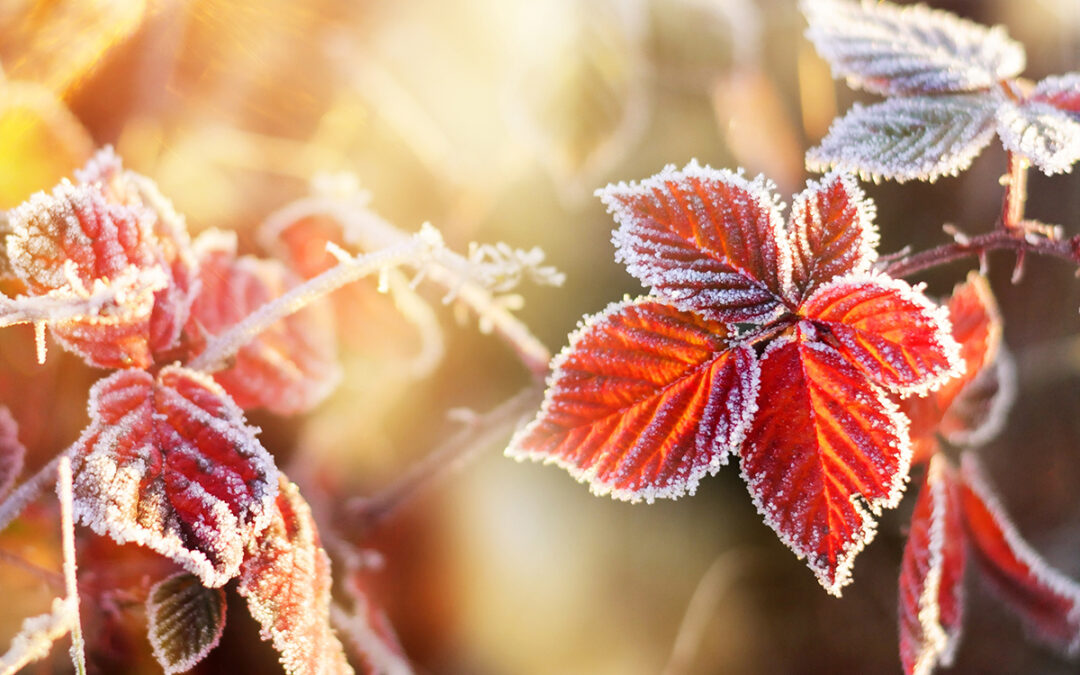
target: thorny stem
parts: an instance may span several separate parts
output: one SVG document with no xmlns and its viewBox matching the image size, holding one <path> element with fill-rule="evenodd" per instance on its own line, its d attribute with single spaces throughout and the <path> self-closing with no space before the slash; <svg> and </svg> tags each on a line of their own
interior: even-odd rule
<svg viewBox="0 0 1080 675">
<path fill-rule="evenodd" d="M 426 456 L 418 461 L 397 480 L 373 496 L 353 498 L 346 505 L 345 510 L 351 525 L 361 533 L 367 533 L 375 529 L 424 489 L 430 487 L 438 479 L 449 475 L 458 470 L 478 454 L 509 434 L 522 417 L 537 407 L 543 389 L 537 384 L 526 388 L 489 411 L 479 416 Z"/>
<path fill-rule="evenodd" d="M 1013 250 L 1018 257 L 1013 279 L 1018 281 L 1027 253 L 1060 258 L 1080 268 L 1080 235 L 1067 239 L 1061 238 L 1057 229 L 1032 220 L 1026 220 L 1024 215 L 1027 196 L 1027 183 L 1028 161 L 1020 155 L 1009 152 L 1009 173 L 1001 178 L 1005 188 L 1000 219 L 994 231 L 978 235 L 967 236 L 954 232 L 954 242 L 909 255 L 899 255 L 891 259 L 882 268 L 886 274 L 896 277 L 904 277 L 961 259 L 976 256 L 983 261 L 988 252 L 996 250 Z"/>
</svg>

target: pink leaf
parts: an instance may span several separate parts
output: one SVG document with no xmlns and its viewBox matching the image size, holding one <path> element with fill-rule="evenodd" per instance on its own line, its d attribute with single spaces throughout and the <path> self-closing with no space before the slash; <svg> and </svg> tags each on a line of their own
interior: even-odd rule
<svg viewBox="0 0 1080 675">
<path fill-rule="evenodd" d="M 18 425 L 7 406 L 0 405 L 0 497 L 6 495 L 11 489 L 23 469 L 26 449 L 18 437 Z"/>
<path fill-rule="evenodd" d="M 255 438 L 256 430 L 245 425 L 243 414 L 222 389 L 206 375 L 171 365 L 161 370 L 157 377 L 140 370 L 119 371 L 95 384 L 90 393 L 90 423 L 74 446 L 76 518 L 100 534 L 107 534 L 120 543 L 136 542 L 176 561 L 208 587 L 219 587 L 239 573 L 245 544 L 266 526 L 277 485 L 274 461 Z"/>
<path fill-rule="evenodd" d="M 335 387 L 340 377 L 336 356 L 333 321 L 329 308 L 321 303 L 314 303 L 291 315 L 254 337 L 239 351 L 231 367 L 214 373 L 214 377 L 243 409 L 262 407 L 282 415 L 306 411 L 322 401 Z M 236 257 L 234 237 L 205 233 L 198 241 L 201 290 L 193 305 L 187 332 L 196 354 L 204 348 L 207 336 L 216 336 L 289 289 L 297 280 L 281 263 L 247 256 Z"/>
<path fill-rule="evenodd" d="M 900 395 L 924 394 L 940 387 L 947 381 L 963 372 L 958 345 L 952 337 L 947 310 L 934 305 L 924 296 L 902 281 L 881 275 L 846 276 L 822 286 L 800 306 L 800 314 L 813 321 L 820 331 L 832 337 L 841 353 L 875 382 Z"/>
<path fill-rule="evenodd" d="M 634 502 L 693 493 L 702 476 L 716 472 L 732 451 L 737 452 L 751 416 L 757 389 L 757 360 L 750 347 L 730 347 L 724 326 L 645 298 L 610 306 L 606 311 L 587 320 L 553 364 L 553 373 L 544 405 L 536 420 L 514 438 L 507 453 L 511 456 L 555 463 L 589 484 L 594 492 Z"/>
<path fill-rule="evenodd" d="M 1017 613 L 1034 637 L 1072 656 L 1080 654 L 1080 584 L 1050 566 L 1019 534 L 986 481 L 974 456 L 968 453 L 962 459 L 962 484 L 960 490 L 964 519 L 983 576 L 1006 604 Z"/>
<path fill-rule="evenodd" d="M 791 213 L 790 237 L 793 254 L 793 282 L 800 298 L 805 298 L 820 286 L 840 276 L 867 273 L 877 256 L 878 232 L 873 222 L 875 207 L 850 175 L 832 171 L 818 182 L 809 182 L 807 188 L 795 198 Z"/>
<path fill-rule="evenodd" d="M 261 638 L 271 640 L 287 673 L 292 675 L 352 673 L 340 643 L 329 624 L 331 578 L 329 558 L 321 547 L 318 534 L 308 506 L 296 487 L 282 475 L 271 522 L 258 539 L 248 544 L 248 556 L 244 561 L 238 591 L 247 601 L 251 615 L 261 624 Z"/>
<path fill-rule="evenodd" d="M 963 525 L 960 514 L 957 489 L 952 470 L 943 455 L 936 455 L 931 460 L 912 518 L 908 540 L 904 550 L 899 586 L 900 657 L 907 675 L 927 675 L 938 665 L 950 666 L 957 648 L 963 621 L 963 577 L 966 553 Z"/>
<path fill-rule="evenodd" d="M 906 421 L 886 395 L 837 350 L 819 341 L 809 322 L 800 323 L 794 337 L 780 338 L 770 344 L 760 364 L 761 393 L 758 398 L 758 409 L 742 449 L 742 472 L 757 508 L 786 545 L 806 561 L 827 591 L 837 596 L 849 581 L 854 557 L 875 535 L 874 516 L 898 503 L 907 477 L 910 455 Z"/>
<path fill-rule="evenodd" d="M 635 184 L 612 184 L 597 193 L 621 226 L 613 235 L 617 260 L 625 262 L 630 273 L 654 289 L 661 298 L 715 321 L 732 322 L 768 321 L 782 311 L 791 276 L 791 255 L 771 184 L 760 177 L 752 182 L 738 174 L 699 166 L 693 161 L 680 171 L 670 166 L 659 174 Z"/>
<path fill-rule="evenodd" d="M 154 362 L 154 354 L 172 347 L 186 318 L 190 302 L 191 260 L 185 254 L 186 233 L 182 223 L 148 180 L 121 171 L 116 157 L 106 150 L 93 160 L 78 184 L 62 181 L 50 194 L 39 193 L 10 213 L 11 234 L 7 238 L 7 250 L 12 268 L 33 296 L 87 297 L 98 289 L 125 280 L 124 301 L 117 307 L 104 307 L 95 315 L 52 321 L 52 329 L 63 346 L 83 357 L 89 364 L 106 368 L 147 367 Z"/>
</svg>

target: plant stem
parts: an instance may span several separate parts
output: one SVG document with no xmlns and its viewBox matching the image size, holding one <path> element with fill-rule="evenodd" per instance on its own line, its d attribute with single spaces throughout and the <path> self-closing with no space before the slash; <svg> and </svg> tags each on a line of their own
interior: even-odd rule
<svg viewBox="0 0 1080 675">
<path fill-rule="evenodd" d="M 520 419 L 538 406 L 543 390 L 538 384 L 526 388 L 474 420 L 426 456 L 419 460 L 394 482 L 371 497 L 361 497 L 350 500 L 345 507 L 350 525 L 362 533 L 374 530 L 424 489 L 431 487 L 437 480 L 455 472 L 492 444 L 508 435 Z"/>
<path fill-rule="evenodd" d="M 77 586 L 74 536 L 72 476 L 70 457 L 64 454 L 59 457 L 57 471 L 58 477 L 56 487 L 60 503 L 62 532 L 63 567 L 67 596 L 66 601 L 71 604 L 72 620 L 71 632 L 72 638 L 70 653 L 77 675 L 86 675 L 85 645 L 81 628 L 79 605 L 80 599 Z"/>
<path fill-rule="evenodd" d="M 1007 230 L 1022 228 L 1027 196 L 1028 160 L 1014 152 L 1008 152 L 1008 173 L 1003 179 L 1006 189 L 1003 199 L 1000 226 Z"/>
<path fill-rule="evenodd" d="M 58 466 L 62 458 L 70 456 L 72 450 L 69 448 L 55 457 L 35 474 L 16 489 L 0 504 L 0 532 L 19 516 L 25 507 L 40 495 L 45 488 L 55 484 Z"/>
<path fill-rule="evenodd" d="M 883 271 L 890 276 L 904 277 L 968 257 L 979 256 L 994 250 L 1009 250 L 1063 259 L 1080 267 L 1080 236 L 1065 240 L 1049 238 L 1031 233 L 1018 232 L 1015 230 L 997 229 L 988 233 L 977 235 L 894 260 L 884 267 Z M 1019 225 L 1023 227 L 1024 221 Z"/>
</svg>

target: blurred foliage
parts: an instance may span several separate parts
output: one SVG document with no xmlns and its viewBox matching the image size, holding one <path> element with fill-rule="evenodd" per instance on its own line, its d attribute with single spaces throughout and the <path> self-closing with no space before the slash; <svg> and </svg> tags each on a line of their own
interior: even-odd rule
<svg viewBox="0 0 1080 675">
<path fill-rule="evenodd" d="M 804 39 L 795 0 L 354 0 L 0 0 L 0 208 L 10 207 L 72 172 L 96 146 L 112 143 L 130 167 L 155 179 L 196 231 L 214 226 L 238 231 L 243 252 L 261 253 L 254 232 L 266 214 L 301 196 L 319 171 L 356 173 L 378 212 L 408 231 L 430 220 L 459 251 L 472 239 L 542 247 L 569 278 L 562 289 L 526 287 L 525 321 L 555 351 L 581 316 L 640 289 L 612 259 L 610 219 L 590 193 L 610 180 L 637 179 L 688 159 L 769 174 L 787 197 L 805 181 L 801 155 L 858 96 L 835 82 Z M 734 466 L 707 481 L 694 499 L 636 507 L 595 498 L 561 472 L 508 462 L 493 449 L 359 544 L 382 550 L 387 562 L 372 591 L 387 606 L 407 651 L 426 673 L 653 673 L 663 671 L 694 589 L 717 556 L 738 553 L 706 587 L 700 640 L 674 672 L 741 673 L 896 672 L 896 579 L 910 500 L 883 520 L 876 542 L 857 560 L 855 581 L 841 601 L 828 597 L 752 511 Z M 390 300 L 366 289 L 344 296 L 353 308 L 342 334 L 346 382 L 332 399 L 303 420 L 256 416 L 266 447 L 335 497 L 376 492 L 455 429 L 445 414 L 454 407 L 490 408 L 528 380 L 512 353 L 426 292 L 446 330 L 446 360 L 424 380 L 408 374 L 417 340 Z M 1003 255 L 990 270 L 1006 319 L 1006 342 L 1019 357 L 1023 389 L 1010 427 L 985 453 L 1020 529 L 1065 572 L 1080 577 L 1075 541 L 1080 521 L 1077 320 L 1080 293 L 1067 268 L 1033 260 L 1021 286 L 1008 285 L 1011 262 Z M 75 438 L 86 419 L 82 406 L 92 373 L 54 350 L 46 366 L 34 366 L 29 332 L 10 328 L 0 336 L 0 391 L 23 425 L 32 468 Z M 990 151 L 965 175 L 928 186 L 873 185 L 885 251 L 939 242 L 943 221 L 974 231 L 989 229 L 998 211 L 1003 153 Z M 950 0 L 932 4 L 985 23 L 1003 22 L 1027 46 L 1032 77 L 1080 69 L 1080 10 L 1074 0 Z M 1026 644 L 1016 624 L 972 589 L 975 605 L 955 672 L 1072 672 L 1071 667 Z M 1075 231 L 1080 194 L 1078 179 L 1032 177 L 1030 214 Z M 42 612 L 50 595 L 47 579 L 11 568 L 1 558 L 8 596 L 0 644 L 24 616 Z M 233 611 L 223 644 L 198 672 L 274 662 L 252 627 Z M 3 533 L 0 548 L 54 571 L 58 555 L 28 541 L 26 525 Z M 129 643 L 113 636 L 100 668 L 118 667 L 124 649 L 133 650 L 125 671 L 146 665 L 147 644 L 138 636 Z M 104 545 L 82 532 L 79 555 L 92 570 Z M 926 278 L 942 294 L 964 275 L 958 266 Z"/>
</svg>

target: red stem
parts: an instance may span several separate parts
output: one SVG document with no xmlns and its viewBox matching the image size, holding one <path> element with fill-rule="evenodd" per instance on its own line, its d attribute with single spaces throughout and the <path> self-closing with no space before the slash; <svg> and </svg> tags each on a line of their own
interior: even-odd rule
<svg viewBox="0 0 1080 675">
<path fill-rule="evenodd" d="M 1065 240 L 1047 238 L 1030 234 L 1017 234 L 1015 230 L 997 229 L 988 233 L 973 236 L 963 241 L 957 241 L 895 260 L 886 266 L 883 271 L 891 276 L 902 277 L 968 257 L 979 256 L 994 250 L 1010 250 L 1060 258 L 1080 267 L 1080 236 Z"/>
</svg>

